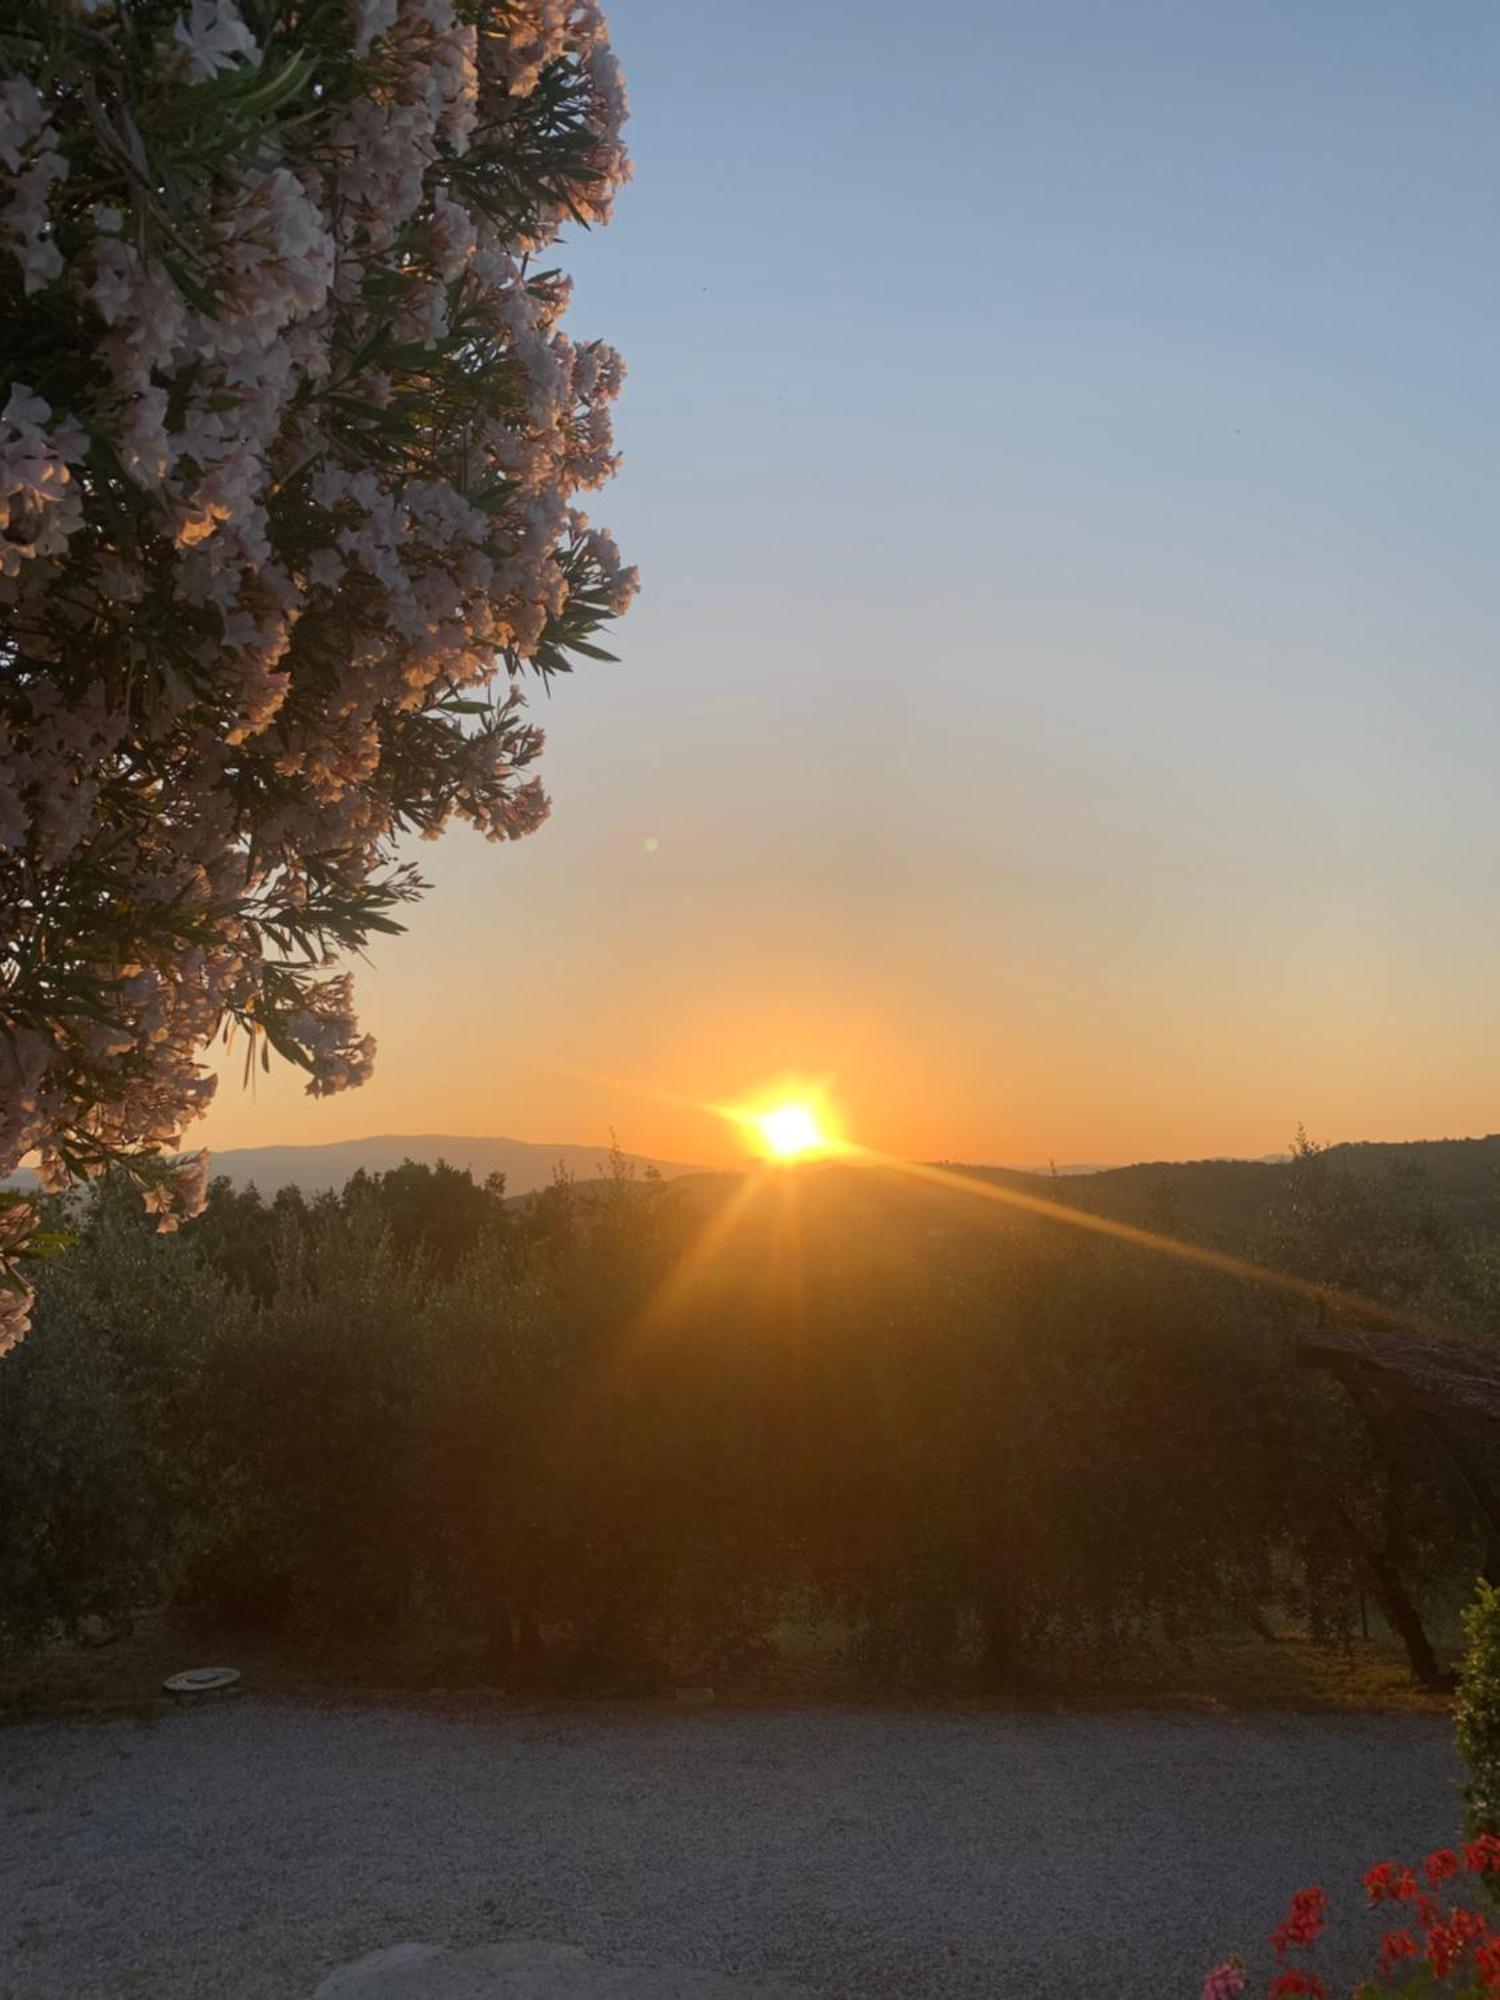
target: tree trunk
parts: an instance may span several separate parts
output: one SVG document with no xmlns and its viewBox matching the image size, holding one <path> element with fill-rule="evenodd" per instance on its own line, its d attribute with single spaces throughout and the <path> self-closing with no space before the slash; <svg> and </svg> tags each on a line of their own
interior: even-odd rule
<svg viewBox="0 0 1500 2000">
<path fill-rule="evenodd" d="M 1394 1496 L 1387 1495 L 1387 1533 L 1383 1547 L 1373 1547 L 1341 1503 L 1336 1503 L 1339 1519 L 1370 1580 L 1372 1590 L 1391 1629 L 1403 1643 L 1414 1678 L 1426 1689 L 1441 1689 L 1447 1681 L 1423 1624 L 1420 1613 L 1402 1578 L 1394 1555 L 1393 1510 L 1396 1503 Z"/>
</svg>

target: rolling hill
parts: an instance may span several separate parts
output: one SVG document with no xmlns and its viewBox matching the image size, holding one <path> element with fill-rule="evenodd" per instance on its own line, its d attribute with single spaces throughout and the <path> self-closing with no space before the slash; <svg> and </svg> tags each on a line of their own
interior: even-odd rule
<svg viewBox="0 0 1500 2000">
<path fill-rule="evenodd" d="M 317 1145 L 289 1145 L 215 1151 L 210 1165 L 213 1176 L 226 1176 L 237 1188 L 253 1184 L 266 1196 L 289 1185 L 308 1193 L 339 1188 L 357 1172 L 383 1173 L 409 1160 L 430 1166 L 442 1160 L 483 1182 L 492 1172 L 504 1175 L 509 1195 L 524 1195 L 549 1185 L 559 1167 L 582 1182 L 599 1178 L 608 1172 L 608 1145 L 542 1144 L 499 1137 L 435 1134 L 395 1134 Z M 624 1158 L 639 1171 L 651 1166 L 668 1179 L 695 1171 L 689 1166 L 627 1153 Z"/>
<path fill-rule="evenodd" d="M 952 1171 L 1127 1223 L 1186 1234 L 1227 1247 L 1242 1245 L 1288 1202 L 1291 1184 L 1287 1159 L 1215 1159 L 1181 1162 L 1150 1162 L 1103 1169 L 1045 1174 L 974 1165 L 954 1166 Z M 1402 1142 L 1345 1142 L 1328 1147 L 1325 1158 L 1332 1173 L 1354 1177 L 1406 1177 L 1423 1182 L 1438 1204 L 1464 1229 L 1484 1233 L 1500 1230 L 1500 1134 L 1477 1138 Z"/>
<path fill-rule="evenodd" d="M 1291 1182 L 1285 1157 L 1073 1166 L 1051 1172 L 945 1161 L 947 1171 L 1139 1226 L 1167 1230 L 1232 1248 L 1254 1239 L 1289 1199 Z M 230 1149 L 213 1153 L 211 1171 L 241 1188 L 253 1184 L 266 1196 L 287 1185 L 309 1193 L 340 1187 L 359 1170 L 383 1173 L 409 1160 L 428 1165 L 443 1160 L 483 1180 L 492 1173 L 504 1174 L 508 1196 L 522 1199 L 547 1187 L 560 1168 L 582 1185 L 608 1175 L 608 1146 L 525 1142 L 497 1135 L 389 1134 L 326 1144 Z M 1418 1178 L 1461 1228 L 1483 1234 L 1500 1231 L 1500 1136 L 1401 1142 L 1346 1142 L 1327 1148 L 1329 1167 L 1343 1175 Z M 652 1167 L 666 1179 L 697 1185 L 706 1199 L 738 1182 L 742 1176 L 629 1153 L 623 1157 L 639 1172 Z M 13 1184 L 32 1184 L 33 1176 L 21 1173 Z"/>
<path fill-rule="evenodd" d="M 1043 1172 L 948 1161 L 941 1164 L 948 1175 L 1139 1227 L 1187 1238 L 1241 1254 L 1256 1254 L 1268 1228 L 1289 1214 L 1294 1182 L 1287 1158 L 1240 1160 L 1223 1158 Z M 1394 1143 L 1344 1143 L 1327 1148 L 1328 1171 L 1338 1177 L 1400 1180 L 1419 1186 L 1463 1231 L 1479 1236 L 1500 1232 L 1500 1135 L 1485 1138 Z M 946 1227 L 981 1221 L 991 1227 L 1004 1212 L 894 1171 L 830 1166 L 798 1169 L 822 1177 L 821 1206 L 836 1208 L 848 1198 L 877 1205 L 879 1223 L 851 1207 L 846 1218 L 852 1228 Z M 740 1185 L 741 1175 L 698 1173 L 678 1178 L 682 1198 L 717 1204 Z"/>
</svg>

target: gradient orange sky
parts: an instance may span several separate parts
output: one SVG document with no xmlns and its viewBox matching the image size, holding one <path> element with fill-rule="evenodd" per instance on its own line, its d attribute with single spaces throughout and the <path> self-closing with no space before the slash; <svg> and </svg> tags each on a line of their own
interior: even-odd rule
<svg viewBox="0 0 1500 2000">
<path fill-rule="evenodd" d="M 757 1096 L 784 1078 L 825 1078 L 849 1135 L 887 1153 L 1029 1164 L 1276 1152 L 1301 1120 L 1318 1138 L 1442 1136 L 1500 1128 L 1500 816 L 1494 540 L 1500 278 L 1492 237 L 1500 15 L 1484 0 L 1428 9 L 1399 0 L 958 3 L 943 12 L 944 62 L 915 62 L 912 45 L 935 32 L 889 0 L 771 0 L 751 37 L 701 0 L 615 0 L 614 32 L 632 84 L 638 176 L 611 230 L 575 249 L 574 334 L 604 333 L 628 355 L 621 478 L 592 504 L 643 570 L 644 597 L 617 637 L 620 666 L 591 665 L 535 704 L 547 728 L 551 825 L 509 851 L 460 835 L 418 852 L 435 892 L 359 978 L 365 1019 L 382 1044 L 376 1080 L 348 1097 L 315 1103 L 285 1071 L 242 1092 L 234 1059 L 203 1137 L 216 1147 L 431 1131 L 602 1143 L 694 1162 L 736 1158 L 739 1136 L 693 1104 Z"/>
</svg>

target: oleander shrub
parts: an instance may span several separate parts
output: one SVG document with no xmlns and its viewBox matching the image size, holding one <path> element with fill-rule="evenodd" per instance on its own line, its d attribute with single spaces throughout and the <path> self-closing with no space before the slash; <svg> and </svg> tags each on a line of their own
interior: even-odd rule
<svg viewBox="0 0 1500 2000">
<path fill-rule="evenodd" d="M 630 603 L 636 576 L 576 502 L 614 470 L 610 415 L 623 367 L 611 348 L 563 331 L 570 284 L 550 255 L 563 226 L 603 223 L 625 174 L 623 89 L 600 9 L 588 0 L 8 0 L 0 15 L 0 1181 L 31 1157 L 51 1189 L 115 1168 L 134 1175 L 165 1225 L 202 1206 L 206 1159 L 167 1160 L 215 1090 L 202 1052 L 231 1025 L 255 1062 L 276 1055 L 302 1067 L 315 1095 L 359 1084 L 375 1056 L 355 1017 L 348 959 L 424 887 L 398 844 L 463 818 L 496 842 L 528 834 L 547 813 L 520 682 L 602 656 L 599 632 Z M 0 1353 L 25 1331 L 34 1205 L 23 1190 L 0 1191 Z"/>
</svg>

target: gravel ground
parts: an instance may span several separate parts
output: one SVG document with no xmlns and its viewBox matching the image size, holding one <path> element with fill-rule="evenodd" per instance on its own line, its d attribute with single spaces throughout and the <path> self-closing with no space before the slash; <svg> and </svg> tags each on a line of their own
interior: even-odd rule
<svg viewBox="0 0 1500 2000">
<path fill-rule="evenodd" d="M 1456 1833 L 1456 1768 L 1446 1723 L 1437 1718 L 802 1709 L 322 1707 L 244 1699 L 152 1721 L 37 1724 L 0 1729 L 0 1996 L 5 2000 L 304 2000 L 331 1966 L 405 1939 L 464 1945 L 511 1937 L 566 1941 L 621 1964 L 678 1964 L 808 1984 L 839 1999 L 1195 2000 L 1205 1966 L 1232 1948 L 1253 1950 L 1293 1887 L 1314 1879 L 1340 1890 L 1373 1858 L 1419 1853 Z"/>
</svg>

